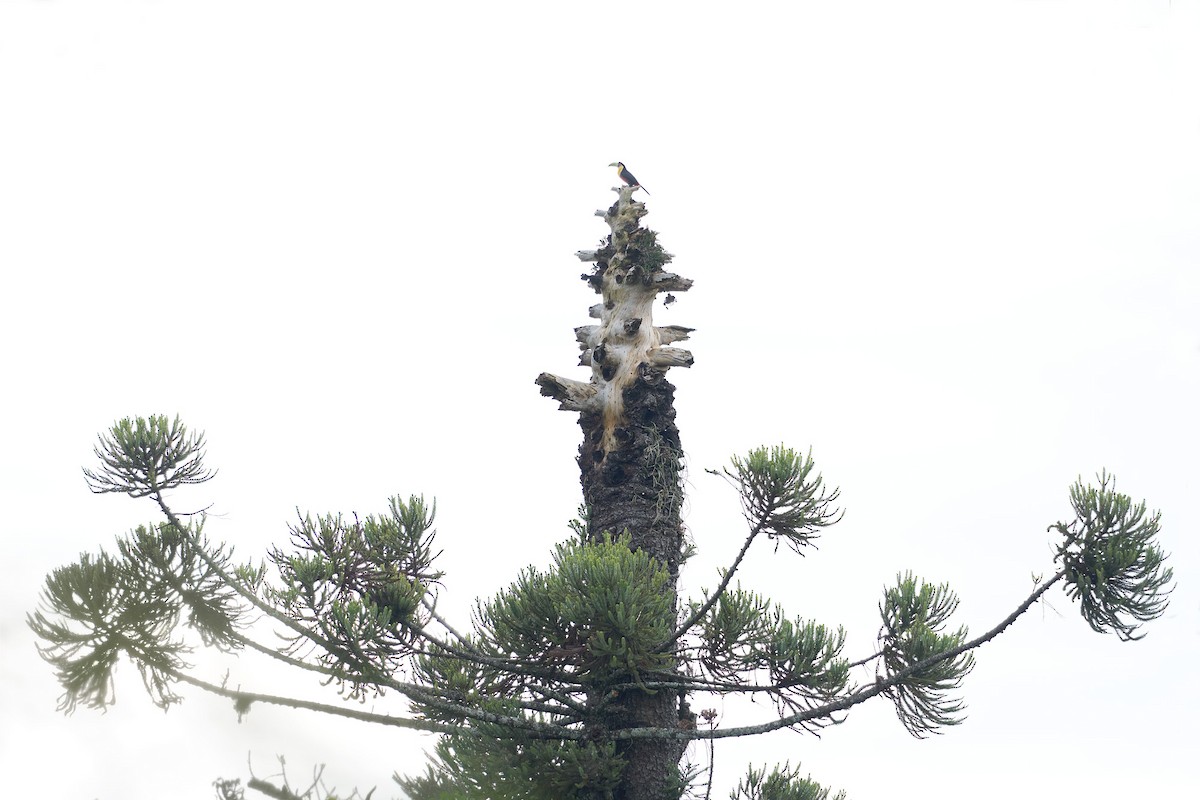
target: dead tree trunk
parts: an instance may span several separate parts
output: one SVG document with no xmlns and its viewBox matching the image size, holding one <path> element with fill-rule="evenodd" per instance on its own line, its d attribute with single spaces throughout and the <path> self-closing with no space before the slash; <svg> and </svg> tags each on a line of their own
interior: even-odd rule
<svg viewBox="0 0 1200 800">
<path fill-rule="evenodd" d="M 672 605 L 677 605 L 677 580 L 683 548 L 681 465 L 682 452 L 673 403 L 674 387 L 665 378 L 667 368 L 692 365 L 691 352 L 668 345 L 687 338 L 692 329 L 676 326 L 654 327 L 651 310 L 660 292 L 686 291 L 693 282 L 664 270 L 671 258 L 656 241 L 656 233 L 639 225 L 646 206 L 630 199 L 636 187 L 621 188 L 618 201 L 602 215 L 612 230 L 603 249 L 577 253 L 581 260 L 595 263 L 593 272 L 582 276 L 603 299 L 589 314 L 600 322 L 575 329 L 582 353 L 580 363 L 593 369 L 587 384 L 544 373 L 536 380 L 544 394 L 560 401 L 560 409 L 577 412 L 583 433 L 578 460 L 590 538 L 629 532 L 633 549 L 644 551 L 665 565 L 671 577 Z M 673 741 L 637 740 L 619 743 L 618 751 L 627 762 L 616 800 L 676 800 L 680 793 L 678 769 L 685 743 Z M 674 729 L 696 725 L 682 697 L 670 693 L 628 689 L 614 701 L 608 697 L 590 725 L 601 738 L 604 731 L 650 726 Z"/>
</svg>

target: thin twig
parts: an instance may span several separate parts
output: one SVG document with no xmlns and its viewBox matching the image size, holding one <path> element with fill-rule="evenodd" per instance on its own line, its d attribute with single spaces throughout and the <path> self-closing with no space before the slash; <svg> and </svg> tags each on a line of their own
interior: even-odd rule
<svg viewBox="0 0 1200 800">
<path fill-rule="evenodd" d="M 667 650 L 689 630 L 716 604 L 723 594 L 731 581 L 737 569 L 757 535 L 765 528 L 766 520 L 762 518 L 751 531 L 738 554 L 728 569 L 721 583 L 705 603 L 686 619 L 684 623 L 665 641 L 655 649 L 659 652 Z"/>
<path fill-rule="evenodd" d="M 220 696 L 232 699 L 245 706 L 256 702 L 314 711 L 390 726 L 458 735 L 482 735 L 463 726 L 361 711 L 344 707 L 293 698 L 234 690 L 207 682 L 173 669 L 164 669 L 163 672 L 180 681 Z M 475 720 L 521 731 L 537 738 L 562 739 L 579 739 L 583 737 L 582 732 L 563 729 L 552 725 L 476 710 L 442 702 L 430 696 L 413 699 L 427 705 L 444 706 Z"/>
</svg>

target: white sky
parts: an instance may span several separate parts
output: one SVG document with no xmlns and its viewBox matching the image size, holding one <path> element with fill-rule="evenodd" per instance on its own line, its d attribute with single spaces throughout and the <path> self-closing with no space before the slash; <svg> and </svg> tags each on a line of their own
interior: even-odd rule
<svg viewBox="0 0 1200 800">
<path fill-rule="evenodd" d="M 1200 612 L 1196 454 L 1200 446 L 1200 12 L 1196 1 L 743 3 L 605 3 L 0 2 L 0 407 L 0 482 L 6 579 L 0 589 L 0 768 L 10 795 L 52 798 L 210 798 L 213 778 L 271 774 L 281 753 L 296 784 L 322 761 L 332 782 L 397 797 L 390 773 L 418 771 L 431 738 L 257 707 L 240 726 L 229 704 L 196 694 L 165 716 L 150 705 L 131 666 L 121 667 L 116 707 L 66 718 L 54 711 L 59 690 L 24 624 L 46 573 L 154 516 L 147 504 L 89 494 L 80 476 L 96 434 L 125 414 L 175 413 L 208 434 L 216 481 L 177 500 L 183 508 L 217 504 L 208 531 L 249 558 L 284 540 L 293 510 L 382 512 L 391 493 L 435 495 L 448 584 L 444 604 L 463 623 L 472 599 L 504 587 L 525 564 L 544 565 L 579 503 L 575 420 L 537 392 L 541 370 L 583 379 L 572 331 L 593 301 L 573 252 L 594 247 L 607 230 L 592 212 L 613 202 L 611 161 L 623 159 L 651 191 L 646 220 L 696 287 L 655 321 L 694 327 L 695 368 L 671 372 L 690 473 L 687 523 L 701 550 L 686 577 L 693 592 L 736 552 L 743 534 L 733 494 L 703 470 L 762 443 L 810 447 L 829 483 L 842 486 L 847 517 L 808 559 L 755 551 L 742 579 L 795 613 L 849 628 L 851 659 L 871 652 L 881 588 L 901 569 L 953 584 L 962 597 L 959 620 L 982 633 L 1028 593 L 1031 572 L 1051 572 L 1048 524 L 1068 517 L 1067 486 L 1106 467 L 1125 491 L 1160 509 L 1179 584 L 1170 611 L 1135 645 L 1092 633 L 1060 591 L 981 652 L 965 687 L 969 720 L 934 740 L 912 741 L 883 702 L 859 709 L 820 739 L 786 732 L 718 747 L 715 798 L 723 798 L 748 764 L 790 759 L 852 798 L 1181 797 L 1194 785 Z M 252 690 L 328 694 L 241 662 L 230 681 Z M 726 721 L 766 718 L 757 706 Z"/>
</svg>

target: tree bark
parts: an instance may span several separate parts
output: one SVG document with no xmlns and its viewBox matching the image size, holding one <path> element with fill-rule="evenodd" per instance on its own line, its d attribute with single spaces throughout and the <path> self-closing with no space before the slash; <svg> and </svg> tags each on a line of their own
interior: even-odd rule
<svg viewBox="0 0 1200 800">
<path fill-rule="evenodd" d="M 680 435 L 675 423 L 674 388 L 664 375 L 670 366 L 691 366 L 691 352 L 662 345 L 686 339 L 692 329 L 679 326 L 654 327 L 651 312 L 659 291 L 687 291 L 692 281 L 662 270 L 671 258 L 658 244 L 654 232 L 639 226 L 646 207 L 630 199 L 636 187 L 621 188 L 618 201 L 603 215 L 612 231 L 603 249 L 577 253 L 581 260 L 595 263 L 594 272 L 582 276 L 603 298 L 589 313 L 601 322 L 575 330 L 582 352 L 581 363 L 593 369 L 588 385 L 544 373 L 537 381 L 544 394 L 559 400 L 561 409 L 578 412 L 583 435 L 578 457 L 589 538 L 630 533 L 632 549 L 645 551 L 668 569 L 673 610 L 677 611 L 677 586 L 684 536 L 680 513 L 682 499 Z M 618 742 L 618 751 L 627 762 L 615 800 L 677 800 L 682 790 L 677 771 L 686 743 L 643 739 Z M 695 725 L 695 718 L 680 695 L 633 689 L 605 699 L 600 712 L 587 726 L 600 738 L 607 731 L 646 726 L 676 729 Z"/>
</svg>

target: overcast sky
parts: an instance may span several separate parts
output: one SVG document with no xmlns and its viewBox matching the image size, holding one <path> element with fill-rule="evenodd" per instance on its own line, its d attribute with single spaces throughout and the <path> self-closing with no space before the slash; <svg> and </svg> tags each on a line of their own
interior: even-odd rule
<svg viewBox="0 0 1200 800">
<path fill-rule="evenodd" d="M 1069 517 L 1068 485 L 1107 467 L 1125 491 L 1159 509 L 1178 584 L 1169 612 L 1136 644 L 1092 633 L 1060 590 L 984 649 L 964 687 L 969 719 L 930 741 L 911 740 L 884 701 L 857 710 L 821 738 L 786 732 L 718 746 L 714 798 L 725 797 L 748 764 L 790 760 L 854 800 L 1040 797 L 1177 797 L 1194 782 L 1200 645 L 1200 503 L 1200 10 L 1196 1 L 739 3 L 84 2 L 0 0 L 0 373 L 3 584 L 0 588 L 0 772 L 12 797 L 109 799 L 210 798 L 215 777 L 271 776 L 282 754 L 297 785 L 322 761 L 332 782 L 398 797 L 389 775 L 420 770 L 433 738 L 258 707 L 239 725 L 229 703 L 194 693 L 166 715 L 151 706 L 131 665 L 120 667 L 117 705 L 107 713 L 54 711 L 59 689 L 24 623 L 47 572 L 155 517 L 148 503 L 89 495 L 82 478 L 96 434 L 124 415 L 175 414 L 208 435 L 215 481 L 175 498 L 184 510 L 214 504 L 208 532 L 248 559 L 283 541 L 295 511 L 376 513 L 392 494 L 437 497 L 446 609 L 465 625 L 473 598 L 503 589 L 524 565 L 544 565 L 579 503 L 576 420 L 539 395 L 533 379 L 543 370 L 582 380 L 573 332 L 595 300 L 572 253 L 598 244 L 619 158 L 649 187 L 646 220 L 695 286 L 654 321 L 694 327 L 692 370 L 671 370 L 689 472 L 686 523 L 701 551 L 684 577 L 693 595 L 735 554 L 744 533 L 733 494 L 704 470 L 762 443 L 810 448 L 827 481 L 842 488 L 846 517 L 808 558 L 754 550 L 742 580 L 796 614 L 847 627 L 851 659 L 871 653 L 881 588 L 906 568 L 959 590 L 959 621 L 982 633 L 1029 593 L 1032 573 L 1052 573 L 1049 524 Z M 231 685 L 327 700 L 322 688 L 267 672 L 248 659 L 233 665 Z M 719 708 L 724 723 L 763 721 L 771 710 Z M 403 709 L 389 696 L 375 710 Z"/>
</svg>

